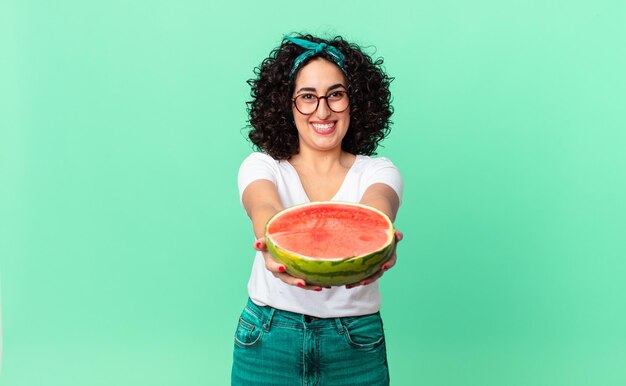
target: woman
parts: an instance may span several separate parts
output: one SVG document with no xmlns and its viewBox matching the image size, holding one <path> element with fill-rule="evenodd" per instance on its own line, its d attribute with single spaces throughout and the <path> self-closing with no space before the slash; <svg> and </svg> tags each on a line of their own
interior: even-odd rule
<svg viewBox="0 0 626 386">
<path fill-rule="evenodd" d="M 327 41 L 307 35 L 285 38 L 256 71 L 258 78 L 250 80 L 252 100 L 249 104 L 251 130 L 249 137 L 259 150 L 244 160 L 239 171 L 239 186 L 242 203 L 252 222 L 257 252 L 248 286 L 249 300 L 240 318 L 236 333 L 232 374 L 232 385 L 388 385 L 389 379 L 382 322 L 379 313 L 381 299 L 377 279 L 396 262 L 395 252 L 376 274 L 359 282 L 342 287 L 322 288 L 286 274 L 285 267 L 268 255 L 263 236 L 265 224 L 277 212 L 287 207 L 311 201 L 331 200 L 357 202 L 377 208 L 394 220 L 401 201 L 402 182 L 398 169 L 386 158 L 370 158 L 381 140 L 388 134 L 391 113 L 389 86 L 392 79 L 381 70 L 382 59 L 374 61 L 356 46 L 339 37 Z M 402 236 L 398 231 L 395 239 L 400 240 Z"/>
</svg>

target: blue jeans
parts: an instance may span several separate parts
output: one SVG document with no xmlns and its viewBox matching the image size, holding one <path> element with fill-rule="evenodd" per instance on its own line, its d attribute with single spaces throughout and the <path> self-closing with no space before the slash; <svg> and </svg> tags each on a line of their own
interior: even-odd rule
<svg viewBox="0 0 626 386">
<path fill-rule="evenodd" d="M 382 321 L 378 313 L 363 316 L 319 319 L 270 307 L 259 307 L 249 300 L 242 313 L 236 330 L 232 372 L 232 385 L 301 386 L 368 386 L 389 385 L 389 377 Z"/>
</svg>

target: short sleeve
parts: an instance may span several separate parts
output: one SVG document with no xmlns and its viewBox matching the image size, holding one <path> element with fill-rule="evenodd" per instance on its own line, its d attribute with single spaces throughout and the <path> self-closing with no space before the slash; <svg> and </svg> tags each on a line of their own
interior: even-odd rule
<svg viewBox="0 0 626 386">
<path fill-rule="evenodd" d="M 403 186 L 403 181 L 399 169 L 387 158 L 382 157 L 380 158 L 374 158 L 371 163 L 367 168 L 365 183 L 367 187 L 376 183 L 382 183 L 388 185 L 397 193 L 400 203 L 402 202 Z"/>
<path fill-rule="evenodd" d="M 276 178 L 277 170 L 276 161 L 268 155 L 258 152 L 256 152 L 249 155 L 242 163 L 239 169 L 238 176 L 238 184 L 240 200 L 242 200 L 243 192 L 249 184 L 257 180 L 263 179 L 271 181 L 275 184 L 277 183 Z"/>
</svg>

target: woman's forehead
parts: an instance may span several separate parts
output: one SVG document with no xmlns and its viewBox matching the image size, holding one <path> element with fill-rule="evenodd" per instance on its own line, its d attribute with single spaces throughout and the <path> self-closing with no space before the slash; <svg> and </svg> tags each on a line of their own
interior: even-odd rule
<svg viewBox="0 0 626 386">
<path fill-rule="evenodd" d="M 295 89 L 297 90 L 301 88 L 313 88 L 319 91 L 325 91 L 330 87 L 337 84 L 342 84 L 346 87 L 346 83 L 344 75 L 337 65 L 323 58 L 316 58 L 301 68 L 298 73 L 295 80 Z"/>
</svg>

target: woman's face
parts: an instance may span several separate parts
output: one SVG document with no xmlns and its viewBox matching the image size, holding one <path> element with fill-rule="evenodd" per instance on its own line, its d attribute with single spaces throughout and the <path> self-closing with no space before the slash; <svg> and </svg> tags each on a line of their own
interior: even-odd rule
<svg viewBox="0 0 626 386">
<path fill-rule="evenodd" d="M 292 110 L 299 137 L 300 152 L 305 148 L 309 148 L 313 150 L 322 151 L 341 149 L 341 143 L 348 130 L 350 119 L 350 107 L 341 112 L 332 111 L 329 107 L 328 99 L 320 99 L 316 110 L 309 115 L 303 114 L 292 104 Z M 319 97 L 331 97 L 331 105 L 337 111 L 341 110 L 341 102 L 337 103 L 337 98 L 348 98 L 347 91 L 347 82 L 341 70 L 333 63 L 321 58 L 314 59 L 300 69 L 296 77 L 293 98 L 299 97 L 314 101 L 313 95 Z"/>
</svg>

